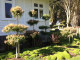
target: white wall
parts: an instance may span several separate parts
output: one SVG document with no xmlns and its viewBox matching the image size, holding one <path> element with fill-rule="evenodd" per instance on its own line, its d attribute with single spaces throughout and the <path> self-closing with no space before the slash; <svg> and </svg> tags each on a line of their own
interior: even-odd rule
<svg viewBox="0 0 80 60">
<path fill-rule="evenodd" d="M 28 13 L 30 10 L 33 10 L 35 8 L 33 7 L 34 2 L 37 2 L 37 3 L 43 3 L 44 8 L 43 8 L 44 9 L 44 12 L 43 12 L 44 14 L 49 14 L 49 3 L 48 0 L 15 0 L 14 4 L 15 4 L 15 6 L 20 6 L 25 11 L 21 19 L 20 19 L 20 23 L 23 24 L 30 26 L 26 22 L 32 18 L 28 15 Z M 0 25 L 2 25 L 2 26 L 0 26 L 0 35 L 7 35 L 5 33 L 3 33 L 1 31 L 3 27 L 6 26 L 7 24 L 9 24 L 9 23 L 16 23 L 16 19 L 4 19 L 2 14 L 3 13 L 3 10 L 1 10 L 1 8 L 3 8 L 2 4 L 3 5 L 2 2 L 4 2 L 4 0 L 2 0 L 0 1 L 0 7 L 2 7 L 0 8 Z M 39 26 L 44 25 L 44 20 L 41 19 L 36 19 L 40 21 L 37 26 L 35 26 L 35 30 L 39 30 L 40 31 L 38 28 Z M 28 30 L 32 30 L 32 27 L 29 27 Z M 47 21 L 47 25 L 49 25 L 49 21 Z M 8 33 L 8 34 L 12 34 L 12 33 Z M 2 12 L 1 11 L 2 11 Z M 1 16 L 2 16 L 2 17 Z M 2 18 L 2 19 L 1 18 Z"/>
</svg>

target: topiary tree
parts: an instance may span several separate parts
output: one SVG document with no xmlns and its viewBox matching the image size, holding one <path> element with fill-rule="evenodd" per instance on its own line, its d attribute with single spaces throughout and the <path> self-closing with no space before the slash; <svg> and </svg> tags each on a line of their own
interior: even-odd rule
<svg viewBox="0 0 80 60">
<path fill-rule="evenodd" d="M 44 21 L 45 19 L 45 27 L 46 25 L 46 21 L 49 20 L 50 16 L 48 14 L 44 14 L 42 18 Z"/>
<path fill-rule="evenodd" d="M 48 26 L 46 26 L 46 21 L 49 20 L 50 16 L 48 14 L 44 14 L 42 18 L 45 22 L 45 25 L 41 26 L 39 26 L 39 29 L 44 29 L 46 33 L 46 29 L 48 29 Z"/>
<path fill-rule="evenodd" d="M 34 29 L 34 25 L 38 24 L 39 21 L 35 20 L 29 20 L 27 23 L 31 26 L 33 26 L 33 31 Z"/>
<path fill-rule="evenodd" d="M 33 31 L 34 29 L 34 25 L 38 24 L 39 21 L 38 20 L 34 20 L 35 17 L 36 19 L 37 12 L 35 10 L 31 10 L 30 12 L 29 10 L 29 16 L 32 17 L 33 17 L 33 19 L 28 21 L 27 23 L 31 26 L 33 26 Z"/>
<path fill-rule="evenodd" d="M 25 36 L 24 35 L 20 35 L 19 33 L 23 33 L 28 27 L 28 26 L 20 24 L 19 23 L 19 19 L 22 15 L 24 12 L 21 7 L 17 6 L 12 8 L 10 9 L 12 10 L 10 10 L 12 14 L 14 17 L 15 18 L 17 19 L 17 24 L 10 24 L 4 27 L 2 31 L 6 33 L 10 32 L 13 31 L 11 32 L 15 32 L 17 33 L 13 35 L 9 35 L 5 38 L 8 39 L 4 42 L 6 43 L 13 46 L 16 46 L 16 58 L 19 58 L 20 56 L 20 42 L 24 40 L 25 38 Z"/>
</svg>

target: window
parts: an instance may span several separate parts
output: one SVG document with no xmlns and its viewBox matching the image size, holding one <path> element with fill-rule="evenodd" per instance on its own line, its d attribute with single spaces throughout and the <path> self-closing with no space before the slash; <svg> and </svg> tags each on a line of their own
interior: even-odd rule
<svg viewBox="0 0 80 60">
<path fill-rule="evenodd" d="M 34 10 L 37 11 L 36 18 L 42 18 L 43 14 L 43 4 L 34 3 Z"/>
<path fill-rule="evenodd" d="M 12 6 L 12 0 L 6 0 L 5 3 L 5 18 L 12 18 L 12 16 L 10 10 Z"/>
<path fill-rule="evenodd" d="M 40 16 L 41 19 L 43 15 L 43 10 L 39 10 Z"/>
<path fill-rule="evenodd" d="M 9 3 L 5 3 L 5 17 L 8 18 L 12 18 L 12 16 L 10 10 L 12 6 L 13 5 Z"/>
<path fill-rule="evenodd" d="M 36 3 L 34 3 L 34 7 L 38 7 L 38 4 Z"/>
<path fill-rule="evenodd" d="M 43 8 L 43 5 L 41 4 L 38 6 L 41 8 Z"/>
<path fill-rule="evenodd" d="M 8 1 L 13 1 L 11 0 L 5 0 Z"/>
<path fill-rule="evenodd" d="M 34 9 L 37 13 L 35 18 L 38 18 L 38 9 Z"/>
</svg>

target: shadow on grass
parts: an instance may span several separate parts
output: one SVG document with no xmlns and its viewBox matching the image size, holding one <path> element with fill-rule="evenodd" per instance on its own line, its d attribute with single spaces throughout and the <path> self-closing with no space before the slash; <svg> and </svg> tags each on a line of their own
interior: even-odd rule
<svg viewBox="0 0 80 60">
<path fill-rule="evenodd" d="M 65 50 L 65 48 L 61 47 L 54 47 L 50 46 L 52 47 L 45 48 L 38 51 L 39 53 L 40 54 L 47 55 L 45 56 L 53 54 L 57 52 L 61 52 Z"/>
</svg>

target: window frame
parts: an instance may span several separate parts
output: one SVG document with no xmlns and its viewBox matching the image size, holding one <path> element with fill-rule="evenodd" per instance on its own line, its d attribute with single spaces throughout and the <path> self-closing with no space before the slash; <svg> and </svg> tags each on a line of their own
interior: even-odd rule
<svg viewBox="0 0 80 60">
<path fill-rule="evenodd" d="M 43 10 L 43 15 L 44 13 L 44 5 L 43 3 L 34 2 L 33 3 L 33 7 L 34 11 L 36 9 L 38 9 L 38 18 L 34 18 L 37 19 L 43 19 L 41 18 L 40 17 L 40 10 Z M 36 8 L 34 5 L 35 3 L 38 4 L 38 8 L 37 6 Z M 39 5 L 42 5 L 43 5 L 43 7 L 40 7 Z"/>
<path fill-rule="evenodd" d="M 5 18 L 13 18 L 12 14 L 11 14 L 10 10 L 12 6 L 12 3 L 5 3 Z"/>
<path fill-rule="evenodd" d="M 39 15 L 42 14 L 40 13 L 42 11 L 43 12 L 43 9 L 39 9 Z M 39 16 L 40 19 L 42 19 L 42 17 L 41 16 Z M 42 13 L 43 14 L 43 13 Z"/>
<path fill-rule="evenodd" d="M 15 5 L 15 0 L 10 1 L 4 0 L 2 2 L 2 6 L 1 4 L 2 8 L 2 18 L 0 20 L 16 20 L 14 17 L 10 18 L 6 18 L 5 13 L 6 13 L 5 10 L 5 3 L 11 3 L 13 8 Z"/>
</svg>

